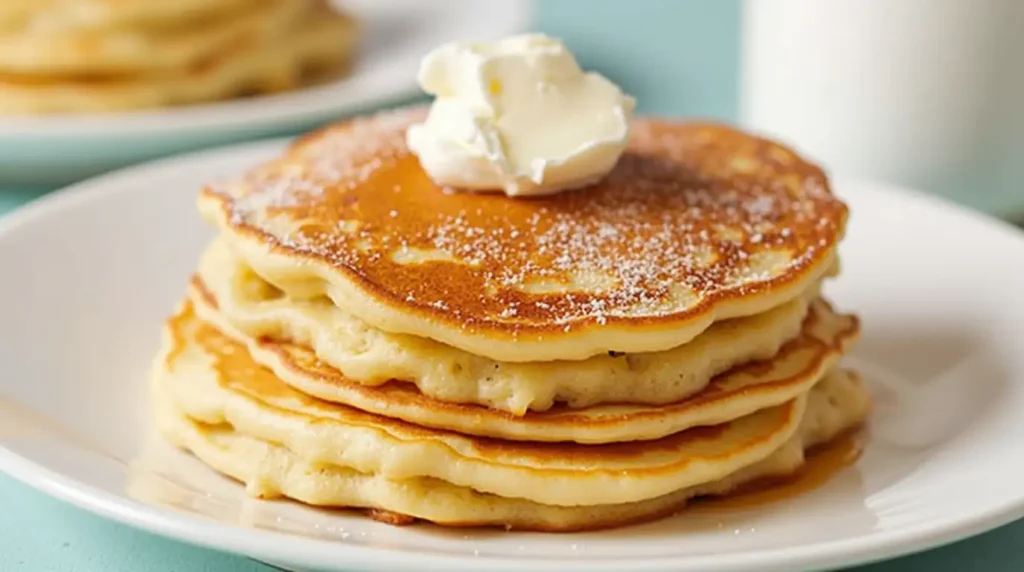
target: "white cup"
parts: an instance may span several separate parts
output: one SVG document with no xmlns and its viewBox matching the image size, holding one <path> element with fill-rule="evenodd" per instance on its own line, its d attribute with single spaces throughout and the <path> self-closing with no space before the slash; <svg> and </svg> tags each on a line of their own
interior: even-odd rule
<svg viewBox="0 0 1024 572">
<path fill-rule="evenodd" d="M 1024 31 L 1024 0 L 745 0 L 743 8 L 740 96 L 740 120 L 745 127 L 779 138 L 818 160 L 834 174 L 890 181 L 945 194 L 977 207 L 1003 214 L 1024 213 L 1024 188 L 1015 181 L 1024 180 L 1024 155 L 1014 160 L 1011 155 L 1024 154 Z"/>
</svg>

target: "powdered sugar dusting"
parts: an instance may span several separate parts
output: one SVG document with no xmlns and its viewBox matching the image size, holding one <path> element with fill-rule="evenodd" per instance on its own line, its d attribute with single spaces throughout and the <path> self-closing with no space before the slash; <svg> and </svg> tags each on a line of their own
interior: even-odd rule
<svg viewBox="0 0 1024 572">
<path fill-rule="evenodd" d="M 404 146 L 404 130 L 407 125 L 417 120 L 422 112 L 415 107 L 406 110 L 385 112 L 365 118 L 357 118 L 336 129 L 334 136 L 315 137 L 297 142 L 289 155 L 255 169 L 240 180 L 229 180 L 211 186 L 209 191 L 232 198 L 232 224 L 243 223 L 253 215 L 301 206 L 319 198 L 326 188 L 340 185 L 344 188 L 355 188 L 377 171 L 408 152 Z"/>
<path fill-rule="evenodd" d="M 298 145 L 291 154 L 251 173 L 238 185 L 227 184 L 214 191 L 229 199 L 230 222 L 271 229 L 272 240 L 284 247 L 322 259 L 348 278 L 402 303 L 443 313 L 465 327 L 496 322 L 516 330 L 552 323 L 565 332 L 583 324 L 677 315 L 718 296 L 747 294 L 771 286 L 772 281 L 821 262 L 840 237 L 847 210 L 829 191 L 821 171 L 766 142 L 720 126 L 637 122 L 629 150 L 605 182 L 590 188 L 539 199 L 513 199 L 496 195 L 475 195 L 437 188 L 426 178 L 404 145 L 404 129 L 422 115 L 416 108 L 356 120 Z M 390 254 L 400 248 L 440 253 L 427 262 L 397 264 Z M 277 218 L 292 223 L 285 232 L 269 222 Z"/>
</svg>

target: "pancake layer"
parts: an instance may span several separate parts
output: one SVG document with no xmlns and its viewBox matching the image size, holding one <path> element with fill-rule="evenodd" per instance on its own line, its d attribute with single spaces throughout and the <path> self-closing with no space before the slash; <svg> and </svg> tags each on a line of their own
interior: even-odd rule
<svg viewBox="0 0 1024 572">
<path fill-rule="evenodd" d="M 760 315 L 718 322 L 685 345 L 659 352 L 598 355 L 585 360 L 520 363 L 491 360 L 426 338 L 380 331 L 324 298 L 297 299 L 278 290 L 250 270 L 222 241 L 216 241 L 202 255 L 197 278 L 193 280 L 190 297 L 199 307 L 215 306 L 218 314 L 207 318 L 224 325 L 222 329 L 241 333 L 238 337 L 283 341 L 312 349 L 317 359 L 338 370 L 332 377 L 344 376 L 344 382 L 378 386 L 394 380 L 409 382 L 425 396 L 448 403 L 476 404 L 520 416 L 529 411 L 546 411 L 559 404 L 576 409 L 603 403 L 623 403 L 657 405 L 677 402 L 704 389 L 712 377 L 739 364 L 772 358 L 785 343 L 798 337 L 817 289 Z M 348 403 L 353 399 L 331 393 L 330 387 L 313 392 L 323 399 Z"/>
<path fill-rule="evenodd" d="M 0 35 L 0 72 L 34 77 L 42 81 L 45 77 L 64 76 L 74 77 L 135 74 L 155 72 L 174 73 L 203 63 L 246 43 L 259 44 L 271 43 L 277 36 L 311 15 L 314 5 L 308 1 L 280 0 L 254 0 L 248 9 L 241 11 L 229 11 L 196 21 L 185 19 L 156 28 L 90 28 L 51 31 L 29 29 Z"/>
<path fill-rule="evenodd" d="M 337 12 L 321 0 L 258 0 L 253 4 L 217 11 L 198 19 L 181 18 L 163 24 L 147 20 L 149 27 L 82 27 L 71 30 L 34 28 L 40 20 L 32 19 L 22 27 L 0 32 L 0 114 L 91 113 L 181 105 L 251 94 L 284 91 L 345 72 L 352 61 L 361 31 L 351 16 Z M 124 14 L 126 21 L 145 19 L 140 13 L 135 16 Z"/>
<path fill-rule="evenodd" d="M 93 29 L 156 28 L 185 25 L 204 19 L 239 10 L 249 4 L 252 0 L 4 0 L 0 5 L 0 31 L 70 32 Z"/>
<path fill-rule="evenodd" d="M 157 388 L 155 395 L 158 426 L 170 441 L 188 450 L 215 469 L 245 483 L 249 494 L 263 498 L 288 497 L 311 505 L 370 509 L 369 516 L 394 524 L 407 524 L 418 519 L 449 526 L 496 526 L 511 529 L 550 531 L 579 531 L 619 526 L 666 516 L 682 508 L 692 497 L 727 494 L 740 485 L 760 478 L 784 476 L 798 470 L 804 459 L 804 451 L 862 423 L 867 413 L 870 400 L 855 375 L 840 369 L 828 376 L 808 394 L 807 412 L 792 437 L 767 457 L 724 478 L 638 502 L 576 506 L 559 506 L 484 493 L 434 478 L 389 479 L 377 473 L 362 472 L 343 465 L 313 463 L 285 447 L 247 435 L 244 431 L 225 424 L 212 425 L 198 422 L 181 413 Z"/>
<path fill-rule="evenodd" d="M 804 396 L 707 428 L 678 432 L 657 440 L 599 445 L 516 442 L 472 437 L 453 432 L 432 430 L 347 407 L 324 404 L 291 389 L 251 358 L 245 348 L 190 316 L 186 307 L 180 322 L 172 325 L 164 360 L 157 366 L 156 379 L 178 409 L 203 422 L 213 424 L 228 422 L 257 436 L 282 443 L 313 462 L 340 464 L 365 472 L 379 472 L 391 478 L 434 477 L 479 490 L 551 504 L 570 505 L 636 501 L 720 478 L 767 456 L 792 436 L 804 412 Z"/>
<path fill-rule="evenodd" d="M 717 376 L 701 391 L 683 400 L 658 406 L 610 402 L 581 409 L 561 407 L 546 411 L 515 415 L 481 406 L 445 402 L 425 396 L 408 383 L 394 381 L 378 386 L 368 386 L 351 380 L 323 362 L 307 347 L 284 340 L 246 336 L 223 321 L 211 300 L 202 296 L 193 296 L 180 314 L 169 322 L 168 332 L 171 342 L 181 338 L 182 325 L 194 321 L 193 312 L 211 328 L 244 346 L 257 362 L 269 369 L 285 384 L 302 394 L 424 426 L 474 435 L 524 441 L 602 443 L 656 439 L 691 427 L 725 422 L 761 408 L 778 405 L 806 391 L 839 360 L 843 353 L 859 336 L 859 322 L 852 316 L 835 314 L 823 300 L 815 301 L 799 337 L 785 346 L 771 359 L 744 364 Z"/>
</svg>

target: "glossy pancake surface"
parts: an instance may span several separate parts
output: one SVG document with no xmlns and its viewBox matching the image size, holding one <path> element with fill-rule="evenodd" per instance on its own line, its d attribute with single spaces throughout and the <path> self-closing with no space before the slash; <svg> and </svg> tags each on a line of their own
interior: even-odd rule
<svg viewBox="0 0 1024 572">
<path fill-rule="evenodd" d="M 847 207 L 831 194 L 824 172 L 782 146 L 721 125 L 636 119 L 628 148 L 611 175 L 593 187 L 537 199 L 511 199 L 502 195 L 453 192 L 433 184 L 403 142 L 406 128 L 423 117 L 423 109 L 406 109 L 341 123 L 299 139 L 284 155 L 232 180 L 206 188 L 200 195 L 200 211 L 220 229 L 240 256 L 262 277 L 297 298 L 327 295 L 339 306 L 381 330 L 431 338 L 480 356 L 507 361 L 583 359 L 609 351 L 659 351 L 684 344 L 717 320 L 760 313 L 797 297 L 830 270 L 846 221 Z"/>
<path fill-rule="evenodd" d="M 619 526 L 672 515 L 695 496 L 727 494 L 738 486 L 760 478 L 790 475 L 804 463 L 804 450 L 829 441 L 863 422 L 869 409 L 869 397 L 854 373 L 841 369 L 829 375 L 809 393 L 807 409 L 794 436 L 768 456 L 721 479 L 639 502 L 582 506 L 560 506 L 486 493 L 433 478 L 390 479 L 378 473 L 359 471 L 345 465 L 315 463 L 288 448 L 252 436 L 227 424 L 203 424 L 181 413 L 160 391 L 156 391 L 156 420 L 161 433 L 173 443 L 188 450 L 215 469 L 243 482 L 251 495 L 263 498 L 287 497 L 312 505 L 369 509 L 370 517 L 392 524 L 407 524 L 420 519 L 446 526 L 488 526 L 541 531 L 581 531 Z"/>
</svg>

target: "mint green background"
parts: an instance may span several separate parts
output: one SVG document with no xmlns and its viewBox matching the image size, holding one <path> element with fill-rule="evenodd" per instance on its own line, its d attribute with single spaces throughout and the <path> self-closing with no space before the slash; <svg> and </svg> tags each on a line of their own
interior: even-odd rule
<svg viewBox="0 0 1024 572">
<path fill-rule="evenodd" d="M 733 0 L 542 0 L 539 5 L 539 29 L 565 38 L 585 66 L 601 71 L 629 88 L 638 97 L 642 113 L 669 115 L 694 115 L 728 120 L 735 118 L 738 51 L 736 42 L 740 4 Z M 0 572 L 271 572 L 269 568 L 240 557 L 187 546 L 140 532 L 93 516 L 49 498 L 0 475 Z M 895 572 L 922 570 L 938 572 L 971 570 L 1024 571 L 1024 521 L 982 536 L 927 553 L 860 569 L 864 572 Z M 0 214 L 38 195 L 40 190 L 0 188 Z"/>
</svg>

